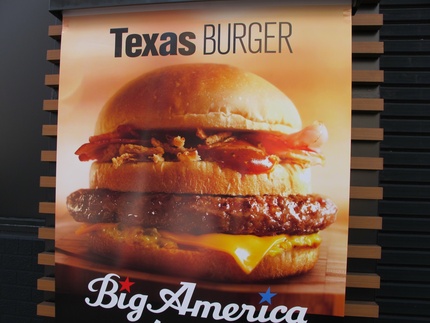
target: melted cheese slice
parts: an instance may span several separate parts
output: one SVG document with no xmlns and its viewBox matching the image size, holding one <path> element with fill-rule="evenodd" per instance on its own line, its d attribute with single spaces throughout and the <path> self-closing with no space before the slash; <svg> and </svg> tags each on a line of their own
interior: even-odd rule
<svg viewBox="0 0 430 323">
<path fill-rule="evenodd" d="M 316 233 L 308 235 L 300 235 L 292 236 L 281 234 L 281 235 L 261 237 L 250 235 L 234 235 L 218 233 L 205 234 L 197 236 L 195 235 L 174 233 L 160 230 L 159 233 L 163 238 L 168 239 L 180 245 L 191 246 L 198 248 L 210 249 L 226 253 L 231 255 L 241 269 L 247 274 L 251 273 L 264 257 L 266 254 L 275 255 L 286 250 L 290 250 L 295 247 L 314 246 L 321 244 L 320 234 Z M 100 223 L 96 224 L 90 224 L 82 225 L 75 233 L 80 235 L 102 230 L 113 230 L 117 227 L 117 223 Z M 135 239 L 135 234 L 127 234 L 127 230 L 117 230 L 117 234 L 126 236 L 131 239 Z"/>
<path fill-rule="evenodd" d="M 302 236 L 295 236 L 283 235 L 260 237 L 249 235 L 233 235 L 216 233 L 197 236 L 185 234 L 180 234 L 162 231 L 162 236 L 172 240 L 179 244 L 215 250 L 227 253 L 232 256 L 242 270 L 248 274 L 257 266 L 267 253 L 271 252 L 282 251 L 286 249 L 290 251 L 293 247 L 300 246 L 312 246 L 320 243 L 320 236 L 317 234 Z"/>
</svg>

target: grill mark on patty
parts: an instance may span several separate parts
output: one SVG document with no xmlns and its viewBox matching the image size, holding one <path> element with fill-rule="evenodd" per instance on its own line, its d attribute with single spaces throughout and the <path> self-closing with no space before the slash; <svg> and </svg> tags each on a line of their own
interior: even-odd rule
<svg viewBox="0 0 430 323">
<path fill-rule="evenodd" d="M 119 192 L 102 189 L 81 189 L 70 194 L 67 199 L 67 209 L 76 221 L 90 223 L 120 223 L 126 225 L 139 225 L 145 227 L 152 227 L 181 233 L 202 234 L 207 233 L 248 234 L 263 236 L 281 234 L 300 235 L 314 233 L 324 229 L 336 220 L 337 207 L 331 200 L 316 194 L 280 196 L 275 195 L 253 196 L 237 196 L 207 195 Z"/>
</svg>

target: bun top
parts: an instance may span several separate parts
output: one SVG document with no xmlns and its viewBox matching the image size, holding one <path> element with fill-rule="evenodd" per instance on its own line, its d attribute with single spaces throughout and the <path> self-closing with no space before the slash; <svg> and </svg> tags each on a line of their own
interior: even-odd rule
<svg viewBox="0 0 430 323">
<path fill-rule="evenodd" d="M 292 102 L 286 95 L 273 85 L 259 76 L 228 65 L 214 64 L 185 64 L 164 67 L 144 74 L 123 86 L 105 105 L 100 113 L 96 126 L 95 135 L 112 132 L 120 125 L 127 124 L 140 129 L 156 130 L 161 129 L 203 129 L 272 131 L 284 133 L 292 133 L 301 129 L 301 120 L 297 110 Z"/>
</svg>

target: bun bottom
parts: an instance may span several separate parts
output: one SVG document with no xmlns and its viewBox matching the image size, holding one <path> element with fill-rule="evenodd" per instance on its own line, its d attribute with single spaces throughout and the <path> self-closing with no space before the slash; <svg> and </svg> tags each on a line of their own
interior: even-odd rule
<svg viewBox="0 0 430 323">
<path fill-rule="evenodd" d="M 298 247 L 279 252 L 275 255 L 266 255 L 250 274 L 243 272 L 231 256 L 220 251 L 205 249 L 191 250 L 187 249 L 158 247 L 154 246 L 148 247 L 127 239 L 117 239 L 100 231 L 90 233 L 88 244 L 91 252 L 103 257 L 110 264 L 122 268 L 131 268 L 155 273 L 213 281 L 236 282 L 254 282 L 284 278 L 289 276 L 296 275 L 309 271 L 315 266 L 319 256 L 319 245 Z"/>
</svg>

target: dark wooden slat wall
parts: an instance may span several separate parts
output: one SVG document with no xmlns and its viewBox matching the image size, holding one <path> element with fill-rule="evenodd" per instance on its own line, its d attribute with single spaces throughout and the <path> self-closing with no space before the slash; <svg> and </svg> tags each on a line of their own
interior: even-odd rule
<svg viewBox="0 0 430 323">
<path fill-rule="evenodd" d="M 382 257 L 376 270 L 381 278 L 381 288 L 377 293 L 377 301 L 380 307 L 380 318 L 377 322 L 430 322 L 430 1 L 420 0 L 380 0 L 380 11 L 385 19 L 379 35 L 385 46 L 385 50 L 380 60 L 381 67 L 384 71 L 385 79 L 381 87 L 381 96 L 385 101 L 384 110 L 381 114 L 381 125 L 384 129 L 384 139 L 381 144 L 381 155 L 384 159 L 384 168 L 380 174 L 380 182 L 384 192 L 384 198 L 379 204 L 379 212 L 383 219 L 383 226 L 378 236 L 378 242 L 382 248 Z"/>
</svg>

